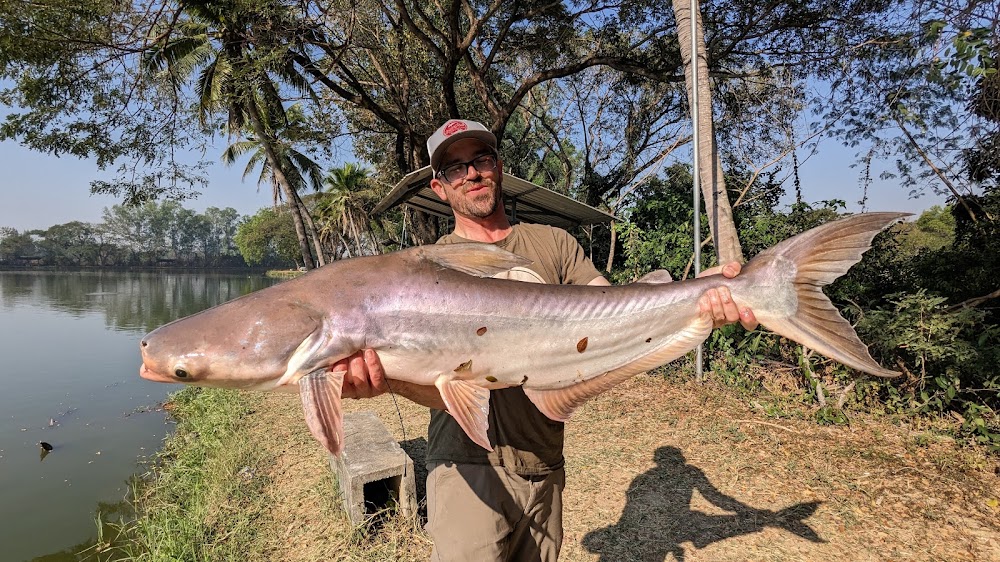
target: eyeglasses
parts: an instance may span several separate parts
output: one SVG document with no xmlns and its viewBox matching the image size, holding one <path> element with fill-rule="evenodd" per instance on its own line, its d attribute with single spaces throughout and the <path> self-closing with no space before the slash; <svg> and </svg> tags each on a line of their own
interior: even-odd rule
<svg viewBox="0 0 1000 562">
<path fill-rule="evenodd" d="M 451 164 L 441 169 L 437 174 L 437 176 L 452 184 L 465 179 L 468 173 L 468 168 L 471 164 L 478 172 L 485 172 L 494 170 L 497 166 L 497 156 L 494 154 L 486 154 L 477 157 L 470 161 Z"/>
</svg>

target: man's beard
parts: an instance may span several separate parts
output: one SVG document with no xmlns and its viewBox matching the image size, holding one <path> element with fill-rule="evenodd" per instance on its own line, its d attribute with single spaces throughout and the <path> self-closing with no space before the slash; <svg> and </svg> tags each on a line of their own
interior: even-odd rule
<svg viewBox="0 0 1000 562">
<path fill-rule="evenodd" d="M 499 186 L 492 180 L 483 178 L 471 186 L 463 186 L 461 195 L 453 197 L 450 202 L 453 209 L 456 213 L 481 219 L 491 216 L 496 210 L 501 200 Z M 476 184 L 480 184 L 487 188 L 470 196 L 466 191 L 475 188 Z"/>
</svg>

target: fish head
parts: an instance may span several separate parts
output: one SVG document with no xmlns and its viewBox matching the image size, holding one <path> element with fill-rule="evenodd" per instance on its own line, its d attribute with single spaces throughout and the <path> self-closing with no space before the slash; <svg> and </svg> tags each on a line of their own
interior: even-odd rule
<svg viewBox="0 0 1000 562">
<path fill-rule="evenodd" d="M 270 300 L 265 302 L 251 294 L 193 315 L 171 322 L 146 334 L 140 342 L 142 361 L 139 373 L 142 378 L 157 382 L 183 383 L 198 386 L 266 390 L 273 389 L 287 370 L 289 362 L 301 344 L 322 328 L 323 323 L 319 315 L 309 307 L 293 300 Z"/>
</svg>

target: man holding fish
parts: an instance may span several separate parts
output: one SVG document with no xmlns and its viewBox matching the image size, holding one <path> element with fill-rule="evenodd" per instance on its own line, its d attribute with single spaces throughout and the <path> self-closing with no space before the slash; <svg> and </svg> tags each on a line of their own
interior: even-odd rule
<svg viewBox="0 0 1000 562">
<path fill-rule="evenodd" d="M 428 531 L 434 541 L 433 561 L 504 560 L 557 560 L 562 541 L 562 491 L 564 484 L 563 425 L 540 412 L 519 386 L 490 391 L 488 437 L 492 452 L 471 439 L 447 409 L 438 387 L 393 379 L 390 389 L 379 355 L 371 348 L 335 363 L 330 372 L 345 371 L 342 397 L 369 398 L 391 391 L 432 409 L 427 448 Z M 510 224 L 502 204 L 503 163 L 498 154 L 496 137 L 479 122 L 454 119 L 443 124 L 427 141 L 432 170 L 431 188 L 452 207 L 455 223 L 454 232 L 439 239 L 439 244 L 474 242 L 490 243 L 533 261 L 500 274 L 505 278 L 539 283 L 610 286 L 586 255 L 577 241 L 564 230 L 539 224 Z M 727 287 L 708 290 L 698 301 L 699 311 L 712 316 L 716 327 L 739 320 L 747 330 L 758 326 L 752 310 L 735 305 Z M 741 270 L 740 264 L 733 263 L 705 271 L 703 275 L 718 273 L 733 279 Z M 529 341 L 524 352 L 531 353 Z"/>
</svg>

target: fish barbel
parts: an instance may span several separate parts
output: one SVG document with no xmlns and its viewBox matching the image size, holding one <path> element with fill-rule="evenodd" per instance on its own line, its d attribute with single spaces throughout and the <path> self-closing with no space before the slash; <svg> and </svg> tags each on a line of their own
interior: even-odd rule
<svg viewBox="0 0 1000 562">
<path fill-rule="evenodd" d="M 540 411 L 553 420 L 566 421 L 579 405 L 627 378 L 676 359 L 705 340 L 713 328 L 712 316 L 700 314 L 697 302 L 708 289 L 727 286 L 735 303 L 751 308 L 762 326 L 857 370 L 883 377 L 899 375 L 876 364 L 855 332 L 821 290 L 860 260 L 875 235 L 907 213 L 865 213 L 833 221 L 785 240 L 754 257 L 734 279 L 718 275 L 666 283 L 654 274 L 648 281 L 619 286 L 543 285 L 491 277 L 529 261 L 492 245 L 479 243 L 422 246 L 377 256 L 340 260 L 293 279 L 161 326 L 142 338 L 140 376 L 151 380 L 207 386 L 265 390 L 298 390 L 308 426 L 319 442 L 335 455 L 343 442 L 341 395 L 344 371 L 330 371 L 335 362 L 368 347 L 377 351 L 388 378 L 437 387 L 448 410 L 474 442 L 490 450 L 487 428 L 490 389 L 520 386 Z"/>
</svg>

